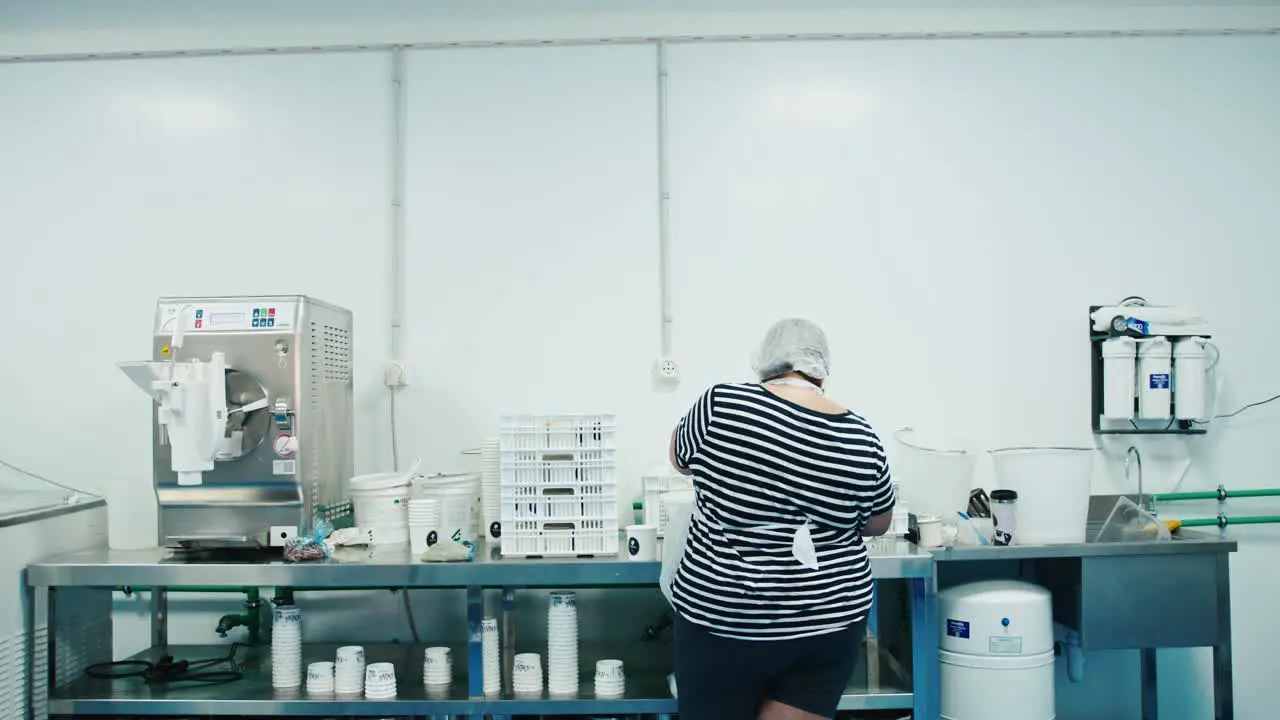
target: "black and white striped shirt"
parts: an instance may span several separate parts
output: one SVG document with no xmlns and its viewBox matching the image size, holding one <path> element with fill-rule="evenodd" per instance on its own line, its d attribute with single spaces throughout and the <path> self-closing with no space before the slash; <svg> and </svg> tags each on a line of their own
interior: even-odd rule
<svg viewBox="0 0 1280 720">
<path fill-rule="evenodd" d="M 717 385 L 705 393 L 683 419 L 676 432 L 676 461 L 693 472 L 697 511 L 690 527 L 686 549 L 672 587 L 674 605 L 683 618 L 723 637 L 750 640 L 786 640 L 838 631 L 865 617 L 872 603 L 871 572 L 861 531 L 870 516 L 892 510 L 895 498 L 882 443 L 867 422 L 851 412 L 831 414 L 810 410 L 753 385 Z M 817 570 L 807 569 L 792 557 L 791 542 L 795 528 L 808 522 L 820 564 Z"/>
</svg>

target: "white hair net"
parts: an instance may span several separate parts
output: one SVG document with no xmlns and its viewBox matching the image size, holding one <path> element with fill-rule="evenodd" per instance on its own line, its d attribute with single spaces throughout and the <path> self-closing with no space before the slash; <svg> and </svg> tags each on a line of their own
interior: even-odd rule
<svg viewBox="0 0 1280 720">
<path fill-rule="evenodd" d="M 753 368 L 761 380 L 773 378 L 788 372 L 798 372 L 817 380 L 825 379 L 829 375 L 830 355 L 826 334 L 815 324 L 805 319 L 784 319 L 774 324 L 767 332 L 754 359 Z"/>
</svg>

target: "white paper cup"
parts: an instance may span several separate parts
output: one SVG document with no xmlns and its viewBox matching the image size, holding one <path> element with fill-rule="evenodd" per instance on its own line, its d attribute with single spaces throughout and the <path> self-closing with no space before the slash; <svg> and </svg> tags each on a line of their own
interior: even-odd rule
<svg viewBox="0 0 1280 720">
<path fill-rule="evenodd" d="M 626 537 L 627 559 L 631 561 L 648 562 L 654 562 L 657 558 L 657 527 L 652 525 L 631 525 L 626 528 Z"/>
</svg>

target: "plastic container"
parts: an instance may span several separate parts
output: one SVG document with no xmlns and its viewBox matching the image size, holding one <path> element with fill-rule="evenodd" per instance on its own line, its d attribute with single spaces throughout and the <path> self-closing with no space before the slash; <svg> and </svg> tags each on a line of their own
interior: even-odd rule
<svg viewBox="0 0 1280 720">
<path fill-rule="evenodd" d="M 658 538 L 665 537 L 668 523 L 667 511 L 662 501 L 662 496 L 668 492 L 693 489 L 692 479 L 688 477 L 678 476 L 647 476 L 642 478 L 642 484 L 644 503 L 644 524 L 657 527 Z"/>
<path fill-rule="evenodd" d="M 1126 497 L 1120 497 L 1094 540 L 1096 542 L 1172 542 L 1172 536 L 1167 526 L 1153 515 L 1147 512 Z"/>
<path fill-rule="evenodd" d="M 1172 346 L 1168 339 L 1163 337 L 1153 337 L 1141 340 L 1138 344 L 1137 353 L 1137 372 L 1139 417 L 1149 420 L 1169 419 L 1172 409 L 1172 369 L 1171 358 Z"/>
<path fill-rule="evenodd" d="M 939 593 L 941 717 L 953 720 L 1051 720 L 1056 716 L 1052 608 L 1052 596 L 1046 589 L 1029 583 L 1005 580 L 972 583 L 947 589 Z"/>
<path fill-rule="evenodd" d="M 918 515 L 936 515 L 948 524 L 955 524 L 956 511 L 966 511 L 973 482 L 975 458 L 963 441 L 942 436 L 927 436 L 914 428 L 903 428 L 894 433 L 896 452 L 891 462 L 891 473 L 897 482 L 900 493 L 912 512 Z"/>
<path fill-rule="evenodd" d="M 1207 355 L 1206 350 L 1207 341 L 1203 338 L 1184 338 L 1173 343 L 1173 394 L 1175 406 L 1175 417 L 1180 420 L 1206 420 Z"/>
<path fill-rule="evenodd" d="M 471 473 L 458 474 L 442 474 L 419 477 L 415 483 L 414 490 L 415 497 L 436 499 L 440 504 L 439 539 L 450 538 L 457 542 L 478 543 L 480 527 L 479 514 L 480 492 L 480 475 Z"/>
<path fill-rule="evenodd" d="M 363 475 L 352 478 L 348 487 L 354 510 L 356 526 L 370 533 L 371 545 L 403 544 L 409 541 L 407 514 L 407 503 L 410 493 L 410 476 L 404 473 L 390 472 Z"/>
<path fill-rule="evenodd" d="M 694 490 L 667 493 L 662 499 L 668 510 L 669 523 L 667 536 L 663 540 L 661 554 L 660 589 L 670 604 L 671 601 L 671 585 L 675 578 L 675 574 L 684 555 L 696 497 Z"/>
<path fill-rule="evenodd" d="M 1086 539 L 1086 531 L 1095 449 L 1082 447 L 1019 447 L 991 451 L 998 486 L 1017 492 L 1017 527 L 1014 545 L 1083 543 Z"/>
<path fill-rule="evenodd" d="M 614 415 L 505 416 L 500 422 L 500 517 L 503 557 L 537 557 L 617 555 L 619 539 L 616 422 Z"/>
<path fill-rule="evenodd" d="M 1134 412 L 1137 341 L 1128 337 L 1114 337 L 1103 342 L 1101 350 L 1103 362 L 1103 416 L 1110 419 L 1120 419 L 1127 420 L 1133 418 Z"/>
</svg>

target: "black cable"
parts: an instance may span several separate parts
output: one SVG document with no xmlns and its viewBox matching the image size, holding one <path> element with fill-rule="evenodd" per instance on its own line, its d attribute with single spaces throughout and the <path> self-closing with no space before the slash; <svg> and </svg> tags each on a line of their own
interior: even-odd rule
<svg viewBox="0 0 1280 720">
<path fill-rule="evenodd" d="M 1219 415 L 1215 415 L 1213 419 L 1225 419 L 1234 417 L 1252 408 L 1264 405 L 1280 399 L 1280 394 L 1276 394 L 1266 399 L 1247 404 L 1231 413 Z"/>
<path fill-rule="evenodd" d="M 193 660 L 180 660 L 168 655 L 162 656 L 158 662 L 139 660 L 126 660 L 93 664 L 85 668 L 85 675 L 94 678 L 112 680 L 139 677 L 147 684 L 168 684 L 187 683 L 200 686 L 214 686 L 237 681 L 243 678 L 243 674 L 237 667 L 236 656 L 240 644 L 234 642 L 226 656 Z M 223 664 L 230 668 L 225 670 L 205 670 Z"/>
</svg>

